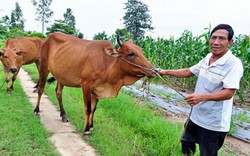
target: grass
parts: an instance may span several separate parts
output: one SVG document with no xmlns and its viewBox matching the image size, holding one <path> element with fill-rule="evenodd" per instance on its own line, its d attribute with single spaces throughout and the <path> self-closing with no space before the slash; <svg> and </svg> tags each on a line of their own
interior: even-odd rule
<svg viewBox="0 0 250 156">
<path fill-rule="evenodd" d="M 33 108 L 17 80 L 14 90 L 11 95 L 6 95 L 6 84 L 0 90 L 0 118 L 1 116 L 0 123 L 0 156 L 21 155 L 33 156 L 46 155 L 55 156 L 59 155 L 55 150 L 52 144 L 48 139 L 50 135 L 45 129 L 42 125 L 39 119 L 33 116 Z M 1 86 L 4 79 L 2 70 L 1 71 L 0 76 L 0 80 Z M 1 64 L 0 65 L 0 69 L 2 69 Z"/>
</svg>

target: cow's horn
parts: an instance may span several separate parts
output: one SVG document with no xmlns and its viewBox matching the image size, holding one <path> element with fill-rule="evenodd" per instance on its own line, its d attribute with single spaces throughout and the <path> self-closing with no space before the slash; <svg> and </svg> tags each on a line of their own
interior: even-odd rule
<svg viewBox="0 0 250 156">
<path fill-rule="evenodd" d="M 118 33 L 117 38 L 117 43 L 118 43 L 121 48 L 122 46 L 122 42 L 120 41 L 120 37 Z"/>
</svg>

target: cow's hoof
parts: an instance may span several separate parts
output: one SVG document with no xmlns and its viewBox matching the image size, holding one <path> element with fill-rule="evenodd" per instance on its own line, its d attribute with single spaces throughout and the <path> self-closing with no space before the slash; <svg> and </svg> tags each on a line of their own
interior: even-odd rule
<svg viewBox="0 0 250 156">
<path fill-rule="evenodd" d="M 40 118 L 40 114 L 38 113 L 34 113 L 34 116 Z"/>
<path fill-rule="evenodd" d="M 7 90 L 6 92 L 9 96 L 11 94 L 11 90 Z"/>
<path fill-rule="evenodd" d="M 86 131 L 85 133 L 84 131 L 84 138 L 90 139 L 91 138 L 91 134 L 90 131 Z"/>
<path fill-rule="evenodd" d="M 69 120 L 65 114 L 63 117 L 62 115 L 62 122 L 69 122 Z"/>
</svg>

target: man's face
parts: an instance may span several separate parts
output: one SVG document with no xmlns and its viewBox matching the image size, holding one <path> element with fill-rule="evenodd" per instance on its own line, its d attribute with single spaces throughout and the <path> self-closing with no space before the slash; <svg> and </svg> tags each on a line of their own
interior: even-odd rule
<svg viewBox="0 0 250 156">
<path fill-rule="evenodd" d="M 210 48 L 213 54 L 216 55 L 222 55 L 227 52 L 229 46 L 233 43 L 233 39 L 232 38 L 229 42 L 228 39 L 228 31 L 224 29 L 219 29 L 215 31 L 211 36 L 209 40 L 210 46 Z"/>
</svg>

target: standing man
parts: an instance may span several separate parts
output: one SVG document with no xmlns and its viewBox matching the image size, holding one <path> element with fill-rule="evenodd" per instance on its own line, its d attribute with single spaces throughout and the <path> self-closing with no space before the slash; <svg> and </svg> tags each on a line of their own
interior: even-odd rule
<svg viewBox="0 0 250 156">
<path fill-rule="evenodd" d="M 211 32 L 209 41 L 211 52 L 197 64 L 189 68 L 173 70 L 168 70 L 160 69 L 160 75 L 171 75 L 176 77 L 185 78 L 195 75 L 198 77 L 194 93 L 185 97 L 185 99 L 190 106 L 193 106 L 193 110 L 184 135 L 181 141 L 182 143 L 182 150 L 183 156 L 188 156 L 194 154 L 196 150 L 195 143 L 199 143 L 200 156 L 217 156 L 218 151 L 222 146 L 225 138 L 230 128 L 231 116 L 233 104 L 233 97 L 236 91 L 240 86 L 240 80 L 243 75 L 243 66 L 241 60 L 234 56 L 228 48 L 233 42 L 233 38 L 234 32 L 231 26 L 226 24 L 219 24 Z"/>
</svg>

